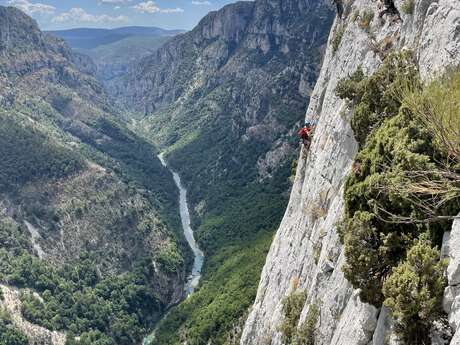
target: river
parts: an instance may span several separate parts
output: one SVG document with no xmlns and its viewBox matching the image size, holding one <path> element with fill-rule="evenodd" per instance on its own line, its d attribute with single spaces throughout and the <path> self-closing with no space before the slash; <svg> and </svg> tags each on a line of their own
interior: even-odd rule
<svg viewBox="0 0 460 345">
<path fill-rule="evenodd" d="M 176 185 L 179 191 L 179 204 L 181 221 L 184 235 L 194 255 L 194 261 L 192 271 L 188 278 L 184 288 L 185 294 L 188 298 L 192 294 L 198 285 L 201 278 L 201 272 L 204 261 L 204 253 L 199 247 L 194 237 L 194 232 L 191 226 L 190 215 L 187 199 L 187 191 L 182 184 L 179 174 L 173 171 L 168 165 L 162 153 L 158 157 L 163 165 L 165 167 L 172 173 Z M 143 345 L 150 345 L 154 339 L 155 335 L 155 331 L 143 340 Z"/>
<path fill-rule="evenodd" d="M 187 199 L 187 191 L 182 184 L 179 174 L 170 169 L 162 153 L 158 157 L 163 165 L 171 171 L 176 185 L 180 193 L 179 208 L 180 206 L 180 214 L 184 235 L 194 255 L 194 262 L 192 271 L 187 280 L 185 287 L 186 297 L 192 294 L 198 285 L 201 278 L 201 272 L 204 261 L 204 253 L 199 247 L 194 237 L 194 232 L 191 227 L 190 214 Z"/>
</svg>

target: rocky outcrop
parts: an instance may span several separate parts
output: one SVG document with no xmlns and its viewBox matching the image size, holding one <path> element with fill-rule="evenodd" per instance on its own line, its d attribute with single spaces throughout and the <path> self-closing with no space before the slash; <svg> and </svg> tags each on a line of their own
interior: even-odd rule
<svg viewBox="0 0 460 345">
<path fill-rule="evenodd" d="M 361 65 L 367 74 L 376 70 L 389 50 L 407 48 L 415 51 L 422 76 L 425 80 L 460 62 L 460 8 L 457 0 L 442 0 L 438 1 L 416 0 L 412 14 L 401 13 L 403 22 L 395 21 L 385 15 L 383 22 L 378 19 L 379 4 L 370 0 L 347 1 L 344 20 L 337 19 L 330 35 L 328 51 L 306 115 L 307 119 L 319 119 L 311 151 L 301 153 L 298 163 L 297 173 L 288 208 L 271 248 L 263 272 L 256 300 L 248 318 L 241 341 L 242 345 L 282 344 L 278 330 L 281 319 L 282 301 L 294 280 L 309 294 L 300 322 L 304 320 L 310 306 L 314 303 L 320 306 L 320 314 L 315 335 L 315 344 L 343 344 L 349 345 L 384 344 L 389 323 L 384 311 L 378 311 L 372 306 L 361 303 L 356 293 L 343 276 L 342 269 L 344 259 L 337 233 L 336 223 L 340 220 L 343 209 L 342 193 L 344 180 L 350 169 L 357 147 L 349 122 L 349 110 L 346 104 L 335 95 L 335 89 L 338 81 L 348 76 Z M 373 19 L 368 27 L 360 22 L 365 12 L 373 14 Z M 403 1 L 396 0 L 396 6 L 401 9 Z"/>
</svg>

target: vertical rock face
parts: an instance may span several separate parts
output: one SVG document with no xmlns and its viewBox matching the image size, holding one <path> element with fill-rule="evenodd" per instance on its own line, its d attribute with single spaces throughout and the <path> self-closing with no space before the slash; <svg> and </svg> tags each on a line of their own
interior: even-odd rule
<svg viewBox="0 0 460 345">
<path fill-rule="evenodd" d="M 460 248 L 460 220 L 456 220 L 453 225 L 450 236 L 445 236 L 444 248 L 446 248 L 446 252 L 449 263 L 447 270 L 448 286 L 445 291 L 444 298 L 444 308 L 449 316 L 449 323 L 455 333 L 451 342 L 452 345 L 460 344 L 460 264 L 460 254 L 458 248 Z"/>
<path fill-rule="evenodd" d="M 328 49 L 319 79 L 313 93 L 306 118 L 319 120 L 310 153 L 302 152 L 299 159 L 297 174 L 288 208 L 271 248 L 262 275 L 256 300 L 246 323 L 241 345 L 283 344 L 277 329 L 282 318 L 282 300 L 290 290 L 293 281 L 309 294 L 299 322 L 304 320 L 312 303 L 320 306 L 320 315 L 314 344 L 341 344 L 345 345 L 384 344 L 388 320 L 384 314 L 378 321 L 379 311 L 372 306 L 361 303 L 357 294 L 343 275 L 342 268 L 345 260 L 339 240 L 336 227 L 343 211 L 343 184 L 357 150 L 357 146 L 349 122 L 349 111 L 344 102 L 336 97 L 335 90 L 338 81 L 350 75 L 360 66 L 369 74 L 376 70 L 390 47 L 397 49 L 407 48 L 415 51 L 421 74 L 425 80 L 460 62 L 460 8 L 458 0 L 441 0 L 436 2 L 425 0 L 416 0 L 412 15 L 407 15 L 401 11 L 402 23 L 386 16 L 381 22 L 378 17 L 378 3 L 370 0 L 346 1 L 345 18 L 336 22 L 330 36 Z M 364 11 L 375 14 L 369 26 L 360 25 Z M 396 0 L 396 6 L 401 9 L 404 1 Z"/>
</svg>

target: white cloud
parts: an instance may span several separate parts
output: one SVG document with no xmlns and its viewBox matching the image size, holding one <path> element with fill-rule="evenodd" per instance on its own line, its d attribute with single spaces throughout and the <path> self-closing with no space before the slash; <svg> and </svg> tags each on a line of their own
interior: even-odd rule
<svg viewBox="0 0 460 345">
<path fill-rule="evenodd" d="M 98 0 L 98 3 L 101 4 L 125 4 L 129 2 L 131 2 L 134 0 Z"/>
<path fill-rule="evenodd" d="M 147 2 L 142 2 L 132 7 L 136 10 L 141 13 L 147 13 L 151 14 L 156 13 L 180 13 L 185 11 L 181 8 L 167 8 L 161 9 L 163 8 L 158 7 L 154 1 L 145 1 Z"/>
<path fill-rule="evenodd" d="M 56 8 L 53 6 L 40 3 L 33 3 L 27 0 L 9 0 L 8 3 L 10 5 L 16 7 L 30 15 L 35 14 L 52 14 L 55 12 Z"/>
<path fill-rule="evenodd" d="M 52 19 L 53 23 L 77 22 L 80 23 L 95 23 L 93 24 L 124 22 L 128 21 L 128 17 L 122 15 L 118 16 L 111 16 L 104 14 L 99 15 L 95 15 L 88 13 L 82 8 L 73 8 L 66 12 L 62 13 Z"/>
<path fill-rule="evenodd" d="M 204 1 L 198 0 L 194 0 L 193 2 L 192 0 L 192 5 L 196 5 L 200 6 L 204 5 L 209 6 L 213 4 L 209 1 L 205 0 Z"/>
</svg>

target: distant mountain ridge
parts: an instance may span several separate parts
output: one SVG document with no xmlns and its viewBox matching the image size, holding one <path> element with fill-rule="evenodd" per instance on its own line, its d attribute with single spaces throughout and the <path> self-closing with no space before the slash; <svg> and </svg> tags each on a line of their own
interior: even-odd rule
<svg viewBox="0 0 460 345">
<path fill-rule="evenodd" d="M 130 64 L 135 64 L 143 58 L 153 53 L 165 43 L 177 35 L 184 32 L 183 30 L 167 30 L 156 27 L 130 26 L 111 29 L 78 28 L 76 29 L 51 31 L 47 32 L 52 36 L 62 39 L 75 51 L 80 58 L 79 68 L 84 70 L 93 75 L 108 88 L 122 76 L 126 74 Z"/>
<path fill-rule="evenodd" d="M 102 45 L 113 43 L 132 36 L 154 37 L 173 36 L 185 32 L 184 30 L 168 30 L 156 27 L 130 26 L 112 29 L 92 28 L 80 28 L 64 30 L 58 30 L 48 31 L 48 33 L 63 39 L 74 49 L 92 49 Z"/>
</svg>

